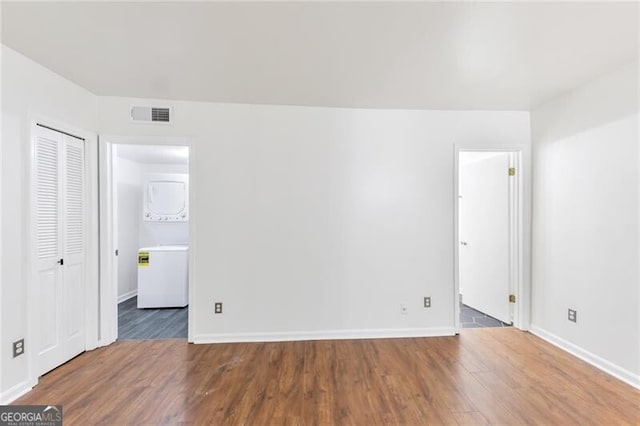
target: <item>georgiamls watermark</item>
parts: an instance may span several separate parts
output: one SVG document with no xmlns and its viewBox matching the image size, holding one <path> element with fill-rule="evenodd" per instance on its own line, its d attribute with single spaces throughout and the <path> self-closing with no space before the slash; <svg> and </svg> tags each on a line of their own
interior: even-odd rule
<svg viewBox="0 0 640 426">
<path fill-rule="evenodd" d="M 0 426 L 62 426 L 62 405 L 51 406 L 39 405 L 14 405 L 12 406 L 0 406 Z"/>
</svg>

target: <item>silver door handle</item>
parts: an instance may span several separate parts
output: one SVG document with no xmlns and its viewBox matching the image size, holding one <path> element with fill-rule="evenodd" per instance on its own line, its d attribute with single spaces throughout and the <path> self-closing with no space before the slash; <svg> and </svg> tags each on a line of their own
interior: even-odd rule
<svg viewBox="0 0 640 426">
<path fill-rule="evenodd" d="M 460 241 L 460 244 L 464 246 L 467 246 L 467 242 L 465 241 Z"/>
</svg>

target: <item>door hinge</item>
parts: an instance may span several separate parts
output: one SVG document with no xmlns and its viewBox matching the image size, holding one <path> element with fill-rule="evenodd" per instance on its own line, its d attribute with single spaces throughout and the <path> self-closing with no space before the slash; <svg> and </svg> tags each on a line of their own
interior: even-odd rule
<svg viewBox="0 0 640 426">
<path fill-rule="evenodd" d="M 116 257 L 117 256 L 119 255 L 119 251 L 117 248 L 114 253 Z"/>
<path fill-rule="evenodd" d="M 511 176 L 515 176 L 516 172 L 516 168 L 514 167 L 510 167 L 508 170 L 508 175 Z"/>
<path fill-rule="evenodd" d="M 512 294 L 510 295 L 509 296 L 509 302 L 512 303 L 516 303 L 516 296 Z"/>
</svg>

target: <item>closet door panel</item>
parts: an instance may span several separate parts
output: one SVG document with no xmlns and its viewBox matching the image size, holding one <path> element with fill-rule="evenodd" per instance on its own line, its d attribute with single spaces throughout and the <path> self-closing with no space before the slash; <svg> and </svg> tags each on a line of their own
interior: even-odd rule
<svg viewBox="0 0 640 426">
<path fill-rule="evenodd" d="M 65 178 L 64 205 L 64 223 L 63 242 L 65 263 L 64 268 L 64 323 L 65 357 L 70 358 L 82 352 L 85 348 L 84 333 L 84 285 L 85 267 L 84 263 L 85 239 L 85 222 L 84 141 L 66 135 L 64 146 L 64 174 Z"/>
<path fill-rule="evenodd" d="M 60 306 L 64 301 L 61 289 L 63 276 L 60 259 L 62 245 L 61 238 L 60 216 L 61 204 L 60 200 L 62 171 L 60 165 L 59 154 L 63 139 L 62 134 L 38 127 L 36 133 L 34 144 L 35 176 L 34 182 L 35 210 L 35 237 L 36 253 L 35 266 L 34 305 L 35 323 L 38 328 L 35 338 L 35 347 L 39 374 L 56 366 L 63 355 L 64 349 L 61 339 L 62 319 Z"/>
</svg>

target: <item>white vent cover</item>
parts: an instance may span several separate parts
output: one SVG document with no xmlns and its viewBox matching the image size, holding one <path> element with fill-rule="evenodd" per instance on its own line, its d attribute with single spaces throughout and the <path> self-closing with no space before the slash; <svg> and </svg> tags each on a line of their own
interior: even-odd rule
<svg viewBox="0 0 640 426">
<path fill-rule="evenodd" d="M 132 121 L 136 122 L 149 123 L 171 123 L 171 108 L 165 107 L 136 106 L 135 106 L 131 106 L 131 117 Z"/>
</svg>

